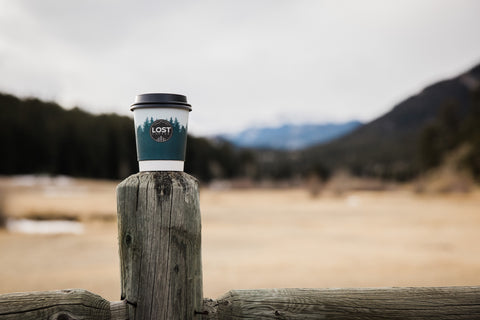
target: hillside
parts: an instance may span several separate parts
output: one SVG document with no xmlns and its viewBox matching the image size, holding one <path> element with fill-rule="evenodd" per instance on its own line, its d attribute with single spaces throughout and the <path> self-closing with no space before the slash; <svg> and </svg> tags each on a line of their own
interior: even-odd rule
<svg viewBox="0 0 480 320">
<path fill-rule="evenodd" d="M 442 128 L 438 138 L 440 144 L 457 137 L 466 140 L 470 138 L 461 132 L 470 130 L 473 125 L 468 124 L 468 120 L 479 106 L 476 96 L 480 82 L 480 64 L 472 69 L 454 78 L 439 82 L 427 87 L 419 93 L 401 102 L 386 114 L 342 137 L 327 144 L 313 147 L 305 150 L 302 155 L 301 159 L 310 165 L 321 164 L 332 170 L 336 168 L 348 168 L 354 174 L 364 176 L 376 176 L 403 180 L 411 178 L 427 166 L 426 160 L 428 143 L 426 135 L 428 128 L 441 122 Z M 442 147 L 446 149 L 455 147 L 461 141 L 456 141 Z"/>
<path fill-rule="evenodd" d="M 33 98 L 23 99 L 0 92 L 0 142 L 3 151 L 0 160 L 0 175 L 27 174 L 43 174 L 112 179 L 122 179 L 138 171 L 133 118 L 111 114 L 94 115 L 77 108 L 66 110 L 54 102 L 47 102 Z M 185 171 L 205 182 L 215 178 L 230 178 L 245 174 L 246 167 L 256 166 L 254 158 L 248 151 L 235 149 L 226 142 L 213 143 L 204 138 L 188 136 L 185 167 Z"/>
<path fill-rule="evenodd" d="M 124 177 L 136 170 L 136 164 L 133 122 L 130 118 L 111 114 L 96 116 L 76 108 L 67 111 L 53 102 L 45 102 L 34 98 L 22 99 L 6 94 L 0 94 L 1 115 L 0 120 L 0 142 L 4 151 L 3 155 L 0 159 L 0 174 L 29 174 L 33 173 L 50 174 L 60 174 L 78 176 L 104 178 L 113 178 Z"/>
<path fill-rule="evenodd" d="M 218 136 L 226 140 L 238 147 L 249 148 L 261 148 L 281 150 L 297 150 L 321 143 L 325 143 L 350 132 L 359 127 L 362 123 L 358 121 L 351 121 L 343 123 L 307 124 L 299 125 L 287 124 L 277 127 L 271 127 L 249 128 L 238 133 Z"/>
</svg>

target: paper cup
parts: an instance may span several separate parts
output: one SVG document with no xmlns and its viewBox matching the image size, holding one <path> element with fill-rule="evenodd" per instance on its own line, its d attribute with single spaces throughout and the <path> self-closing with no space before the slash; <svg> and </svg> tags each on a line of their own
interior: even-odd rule
<svg viewBox="0 0 480 320">
<path fill-rule="evenodd" d="M 134 121 L 136 133 L 137 156 L 139 163 L 139 171 L 183 171 L 184 165 L 187 135 L 187 131 L 188 117 L 191 107 L 185 96 L 176 94 L 154 93 L 137 95 L 135 102 L 130 108 L 134 113 Z"/>
</svg>

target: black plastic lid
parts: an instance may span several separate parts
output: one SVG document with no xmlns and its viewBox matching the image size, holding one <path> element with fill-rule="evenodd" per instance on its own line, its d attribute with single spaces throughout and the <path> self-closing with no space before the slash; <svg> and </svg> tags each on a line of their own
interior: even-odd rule
<svg viewBox="0 0 480 320">
<path fill-rule="evenodd" d="M 187 99 L 186 96 L 178 94 L 162 93 L 147 93 L 145 94 L 141 94 L 136 96 L 135 103 L 131 106 L 131 110 L 139 108 L 150 108 L 159 107 L 160 104 L 165 107 L 169 107 L 185 109 L 191 111 L 192 109 L 191 105 L 187 103 Z"/>
</svg>

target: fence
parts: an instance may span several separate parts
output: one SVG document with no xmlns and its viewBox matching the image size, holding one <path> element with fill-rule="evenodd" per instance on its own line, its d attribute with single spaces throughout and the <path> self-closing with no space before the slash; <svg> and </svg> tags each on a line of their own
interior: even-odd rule
<svg viewBox="0 0 480 320">
<path fill-rule="evenodd" d="M 100 319 L 122 320 L 151 319 L 398 319 L 480 319 L 480 287 L 394 288 L 362 289 L 288 289 L 232 290 L 217 300 L 203 299 L 201 253 L 201 226 L 197 180 L 182 172 L 150 172 L 135 174 L 123 181 L 117 188 L 117 202 L 120 262 L 121 272 L 121 301 L 110 302 L 90 292 L 78 289 L 43 292 L 0 294 L 0 320 L 13 319 L 47 319 L 51 320 Z"/>
</svg>

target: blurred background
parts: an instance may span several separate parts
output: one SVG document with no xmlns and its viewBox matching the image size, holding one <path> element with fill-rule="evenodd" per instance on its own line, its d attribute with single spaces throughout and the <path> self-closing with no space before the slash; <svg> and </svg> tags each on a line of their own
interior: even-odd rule
<svg viewBox="0 0 480 320">
<path fill-rule="evenodd" d="M 179 1 L 168 3 L 114 1 L 84 1 L 76 3 L 51 0 L 41 2 L 0 0 L 0 226 L 0 293 L 80 287 L 114 300 L 120 297 L 116 219 L 115 187 L 121 180 L 138 171 L 133 118 L 129 109 L 137 93 L 166 92 L 185 94 L 194 108 L 190 114 L 185 171 L 198 178 L 201 184 L 202 237 L 205 296 L 216 297 L 231 289 L 277 287 L 337 287 L 478 285 L 480 268 L 480 209 L 480 25 L 478 1 L 260 1 Z"/>
</svg>

